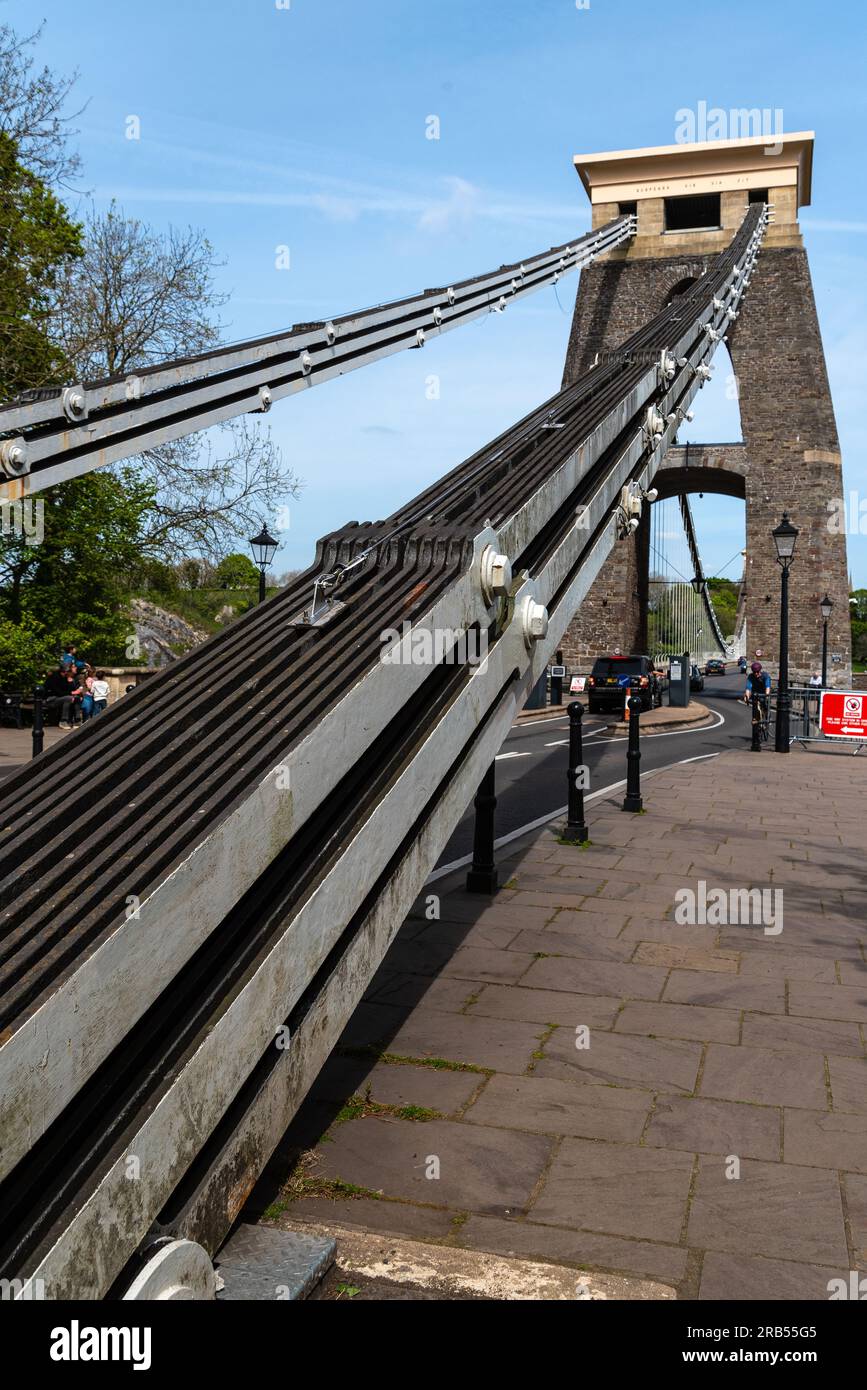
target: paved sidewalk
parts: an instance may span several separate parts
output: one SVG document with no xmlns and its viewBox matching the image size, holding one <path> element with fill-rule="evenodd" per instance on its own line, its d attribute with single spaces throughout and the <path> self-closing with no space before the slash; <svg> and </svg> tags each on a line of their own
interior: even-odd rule
<svg viewBox="0 0 867 1390">
<path fill-rule="evenodd" d="M 28 727 L 20 730 L 3 725 L 0 729 L 0 779 L 7 775 L 32 759 L 32 728 Z M 49 726 L 44 729 L 43 745 L 46 750 L 62 738 L 72 736 L 75 730 L 65 731 L 53 726 Z"/>
<path fill-rule="evenodd" d="M 734 752 L 644 779 L 645 815 L 625 815 L 616 797 L 588 807 L 593 845 L 583 850 L 558 844 L 555 826 L 527 838 L 501 866 L 502 889 L 493 901 L 465 894 L 458 879 L 435 882 L 441 920 L 427 921 L 428 897 L 419 900 L 271 1168 L 268 1181 L 286 1183 L 267 1219 L 316 1221 L 672 1284 L 684 1298 L 828 1299 L 828 1281 L 867 1268 L 867 857 L 865 853 L 867 759 L 795 750 L 787 757 Z M 713 921 L 676 922 L 675 893 L 713 888 L 782 890 L 783 930 L 770 895 L 763 925 Z M 293 1174 L 289 1165 L 299 1148 L 308 1150 Z"/>
</svg>

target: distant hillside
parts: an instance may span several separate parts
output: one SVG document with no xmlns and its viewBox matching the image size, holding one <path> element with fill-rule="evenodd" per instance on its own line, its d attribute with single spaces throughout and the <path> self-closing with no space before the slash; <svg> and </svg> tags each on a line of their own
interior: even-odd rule
<svg viewBox="0 0 867 1390">
<path fill-rule="evenodd" d="M 255 605 L 258 599 L 258 589 L 229 590 L 224 588 L 200 588 L 178 591 L 159 603 L 152 601 L 157 595 L 131 597 L 129 606 L 140 654 L 138 660 L 149 666 L 164 666 L 222 630 Z M 274 588 L 267 591 L 269 596 L 278 590 Z"/>
</svg>

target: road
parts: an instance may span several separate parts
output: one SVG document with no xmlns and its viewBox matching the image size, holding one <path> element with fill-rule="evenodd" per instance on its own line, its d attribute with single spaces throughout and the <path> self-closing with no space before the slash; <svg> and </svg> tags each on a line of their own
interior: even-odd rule
<svg viewBox="0 0 867 1390">
<path fill-rule="evenodd" d="M 568 718 L 564 717 L 516 724 L 497 758 L 496 834 L 498 839 L 550 818 L 565 805 L 568 744 Z M 693 696 L 714 713 L 717 723 L 697 729 L 643 735 L 641 741 L 641 773 L 692 758 L 704 758 L 733 747 L 747 747 L 750 737 L 750 711 L 738 701 L 744 690 L 745 678 L 738 673 L 706 679 L 704 691 Z M 626 738 L 609 734 L 605 717 L 584 714 L 584 760 L 589 769 L 588 795 L 617 783 L 626 777 Z M 439 868 L 461 859 L 472 851 L 473 813 L 471 806 L 460 822 L 441 857 Z M 588 824 L 592 818 L 592 801 L 587 810 Z"/>
</svg>

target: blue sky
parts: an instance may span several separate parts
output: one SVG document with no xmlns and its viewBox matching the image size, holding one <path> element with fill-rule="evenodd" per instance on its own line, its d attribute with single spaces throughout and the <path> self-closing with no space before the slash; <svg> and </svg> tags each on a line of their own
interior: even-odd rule
<svg viewBox="0 0 867 1390">
<path fill-rule="evenodd" d="M 589 10 L 564 0 L 296 0 L 210 0 L 161 0 L 119 5 L 116 0 L 0 0 L 0 16 L 23 31 L 46 17 L 40 56 L 59 71 L 80 68 L 79 97 L 89 103 L 79 122 L 85 181 L 99 207 L 115 196 L 126 211 L 159 226 L 192 224 L 204 228 L 224 263 L 218 282 L 232 297 L 223 312 L 226 339 L 242 337 L 353 309 L 479 272 L 573 237 L 590 226 L 587 201 L 571 163 L 573 153 L 674 142 L 679 107 L 782 107 L 785 131 L 817 131 L 812 207 L 802 213 L 843 447 L 846 486 L 867 499 L 867 429 L 862 402 L 867 333 L 867 219 L 863 160 L 865 19 L 856 0 L 821 6 L 802 0 L 731 0 L 724 6 L 673 0 L 664 7 L 635 0 L 590 0 Z M 307 565 L 317 536 L 349 520 L 382 517 L 558 388 L 578 277 L 571 277 L 507 312 L 282 403 L 268 417 L 274 436 L 306 485 L 283 535 L 279 569 Z M 718 497 L 694 502 L 707 568 L 720 570 L 743 545 L 743 506 Z M 691 435 L 694 440 L 736 438 L 737 420 L 723 390 L 724 360 L 715 385 L 701 394 Z M 867 585 L 867 536 L 849 536 L 850 568 L 858 585 Z M 440 140 L 425 138 L 429 115 L 440 117 Z M 141 119 L 141 139 L 125 138 L 130 115 Z M 290 248 L 291 269 L 276 269 L 275 251 Z M 428 400 L 426 378 L 440 377 L 440 399 Z"/>
</svg>

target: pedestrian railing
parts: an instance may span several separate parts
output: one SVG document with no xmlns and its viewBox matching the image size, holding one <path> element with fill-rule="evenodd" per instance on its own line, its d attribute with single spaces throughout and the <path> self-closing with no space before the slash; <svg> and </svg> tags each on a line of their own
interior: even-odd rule
<svg viewBox="0 0 867 1390">
<path fill-rule="evenodd" d="M 853 752 L 857 754 L 861 747 L 867 746 L 867 694 L 851 691 L 828 690 L 821 687 L 795 687 L 790 689 L 791 704 L 790 725 L 790 742 L 809 743 L 854 744 Z M 841 720 L 838 731 L 830 733 L 823 727 L 822 712 L 823 696 L 840 697 L 843 702 L 852 701 L 852 723 L 848 724 Z"/>
</svg>

